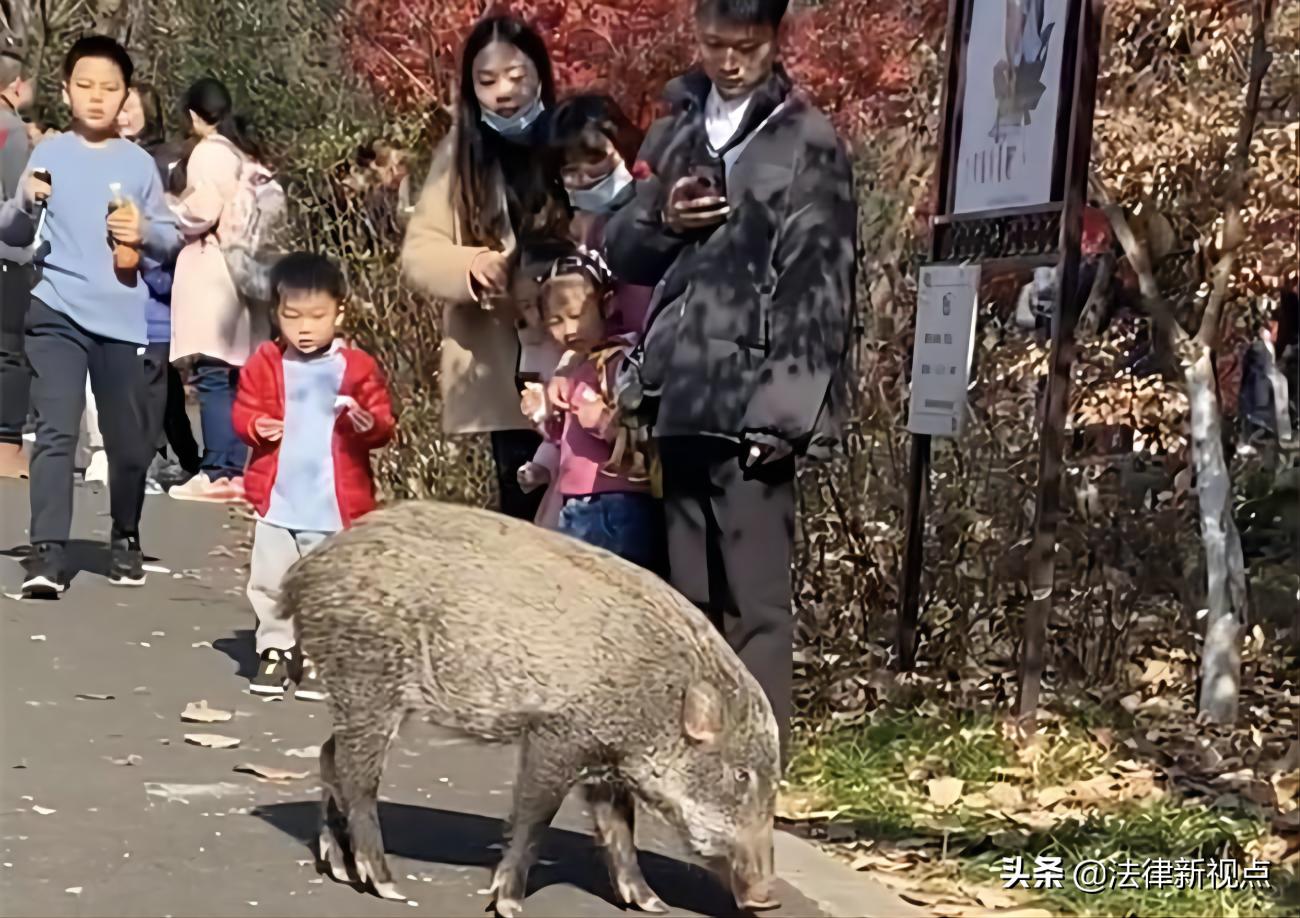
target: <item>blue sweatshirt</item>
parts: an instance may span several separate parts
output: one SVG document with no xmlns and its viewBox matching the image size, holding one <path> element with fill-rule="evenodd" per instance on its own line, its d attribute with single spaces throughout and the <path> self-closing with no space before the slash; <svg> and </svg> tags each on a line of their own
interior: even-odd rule
<svg viewBox="0 0 1300 918">
<path fill-rule="evenodd" d="M 136 203 L 145 223 L 143 253 L 164 265 L 172 262 L 182 243 L 176 222 L 166 203 L 155 163 L 148 153 L 130 141 L 113 139 L 100 146 L 90 146 L 72 131 L 43 142 L 31 153 L 28 170 L 46 169 L 50 173 L 52 187 L 41 242 L 33 257 L 41 276 L 31 295 L 88 331 L 102 337 L 142 345 L 148 342 L 146 310 L 151 295 L 148 285 L 139 278 L 134 286 L 124 285 L 115 274 L 105 219 L 113 196 L 109 183 L 120 183 L 122 195 Z M 35 206 L 23 211 L 22 195 L 6 203 L 0 215 L 0 242 L 21 246 L 32 242 L 39 212 Z"/>
</svg>

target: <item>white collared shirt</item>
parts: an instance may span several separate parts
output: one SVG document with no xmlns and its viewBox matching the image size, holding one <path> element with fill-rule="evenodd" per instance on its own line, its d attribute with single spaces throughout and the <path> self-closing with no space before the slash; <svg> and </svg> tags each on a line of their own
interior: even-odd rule
<svg viewBox="0 0 1300 918">
<path fill-rule="evenodd" d="M 716 152 L 722 150 L 740 129 L 753 96 L 753 92 L 734 99 L 722 99 L 715 86 L 711 88 L 704 107 L 705 127 L 710 147 Z"/>
</svg>

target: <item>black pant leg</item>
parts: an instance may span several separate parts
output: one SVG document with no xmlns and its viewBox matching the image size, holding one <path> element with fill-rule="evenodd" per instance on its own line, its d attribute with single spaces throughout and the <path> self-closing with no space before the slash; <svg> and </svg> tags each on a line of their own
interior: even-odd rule
<svg viewBox="0 0 1300 918">
<path fill-rule="evenodd" d="M 200 468 L 201 455 L 187 410 L 185 389 L 179 370 L 167 362 L 167 355 L 164 351 L 161 356 L 166 368 L 166 389 L 163 428 L 168 442 L 177 461 L 188 474 L 197 474 Z"/>
<path fill-rule="evenodd" d="M 544 489 L 538 489 L 531 493 L 525 493 L 518 484 L 517 474 L 520 467 L 531 460 L 542 440 L 541 434 L 528 430 L 493 431 L 490 437 L 500 496 L 500 511 L 509 516 L 530 521 L 535 519 L 544 495 Z"/>
<path fill-rule="evenodd" d="M 151 419 L 149 378 L 158 372 L 157 360 L 141 345 L 96 337 L 90 352 L 89 369 L 92 389 L 99 407 L 100 423 L 109 466 L 110 510 L 114 528 L 119 535 L 138 535 L 148 470 L 157 440 Z"/>
<path fill-rule="evenodd" d="M 36 418 L 36 440 L 31 459 L 30 486 L 31 518 L 30 538 L 33 544 L 67 541 L 72 523 L 75 455 L 84 405 L 89 350 L 93 345 L 88 335 L 59 313 L 33 298 L 28 312 L 25 351 L 32 371 L 31 400 Z"/>
<path fill-rule="evenodd" d="M 21 444 L 23 429 L 27 419 L 30 399 L 31 373 L 25 353 L 25 329 L 27 313 L 31 298 L 31 266 L 0 261 L 0 443 Z"/>
<path fill-rule="evenodd" d="M 166 410 L 168 357 L 170 347 L 168 343 L 148 344 L 145 351 L 149 359 L 145 366 L 145 382 L 147 394 L 148 424 L 148 441 L 155 452 L 161 451 L 163 444 L 163 430 Z"/>
<path fill-rule="evenodd" d="M 778 724 L 783 755 L 788 748 L 792 702 L 794 624 L 791 573 L 795 504 L 793 459 L 777 463 L 747 480 L 739 467 L 739 444 L 710 437 L 672 437 L 658 441 L 662 467 L 671 583 L 709 616 L 768 697 Z"/>
<path fill-rule="evenodd" d="M 723 630 L 728 642 L 766 693 L 777 721 L 784 762 L 789 747 L 793 684 L 794 625 L 791 564 L 792 560 L 796 506 L 794 464 L 792 457 L 760 470 L 757 477 L 746 479 L 735 456 L 714 464 L 710 477 L 718 490 L 711 502 L 717 522 L 720 551 L 731 601 Z"/>
</svg>

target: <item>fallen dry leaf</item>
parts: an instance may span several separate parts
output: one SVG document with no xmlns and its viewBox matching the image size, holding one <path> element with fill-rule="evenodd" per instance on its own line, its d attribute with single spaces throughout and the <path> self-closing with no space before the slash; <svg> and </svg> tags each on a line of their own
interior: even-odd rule
<svg viewBox="0 0 1300 918">
<path fill-rule="evenodd" d="M 269 766 L 246 763 L 237 766 L 232 770 L 238 773 L 246 773 L 262 779 L 278 782 L 303 779 L 309 776 L 309 772 L 296 772 Z"/>
<path fill-rule="evenodd" d="M 300 748 L 293 748 L 285 750 L 284 755 L 288 757 L 307 758 L 319 758 L 320 754 L 320 746 L 309 746 Z"/>
<path fill-rule="evenodd" d="M 973 896 L 980 905 L 988 909 L 1005 909 L 1013 907 L 1017 904 L 1017 900 L 1012 896 L 1001 890 L 981 888 L 973 891 Z"/>
<path fill-rule="evenodd" d="M 58 810 L 37 805 L 33 805 L 31 810 L 39 815 L 47 815 L 54 814 Z"/>
<path fill-rule="evenodd" d="M 930 779 L 927 783 L 927 789 L 930 797 L 936 806 L 943 808 L 953 807 L 961 798 L 965 781 L 957 778 L 946 777 Z"/>
<path fill-rule="evenodd" d="M 180 716 L 183 722 L 209 723 L 220 723 L 230 721 L 233 715 L 229 712 L 209 707 L 205 699 L 198 702 L 190 702 Z"/>
<path fill-rule="evenodd" d="M 1003 782 L 999 782 L 991 786 L 985 794 L 993 804 L 1004 811 L 1012 811 L 1020 809 L 1024 806 L 1024 795 L 1018 786 Z"/>
<path fill-rule="evenodd" d="M 208 748 L 221 749 L 234 748 L 240 744 L 240 739 L 216 734 L 199 734 L 185 734 L 184 738 L 187 743 Z"/>
<path fill-rule="evenodd" d="M 1035 795 L 1035 800 L 1038 805 L 1045 808 L 1049 808 L 1070 796 L 1070 791 L 1063 787 L 1055 786 L 1042 789 Z"/>
<path fill-rule="evenodd" d="M 142 757 L 136 754 L 130 754 L 123 757 L 110 757 L 109 760 L 112 764 L 119 766 L 134 766 L 142 762 Z"/>
</svg>

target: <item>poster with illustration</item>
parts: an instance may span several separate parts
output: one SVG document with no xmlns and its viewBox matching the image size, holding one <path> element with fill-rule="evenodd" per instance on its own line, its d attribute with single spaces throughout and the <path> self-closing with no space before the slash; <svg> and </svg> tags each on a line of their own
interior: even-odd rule
<svg viewBox="0 0 1300 918">
<path fill-rule="evenodd" d="M 1050 202 L 1064 45 L 1070 0 L 970 0 L 970 38 L 964 54 L 964 87 L 961 132 L 954 186 L 953 214 L 1036 205 Z"/>
</svg>

